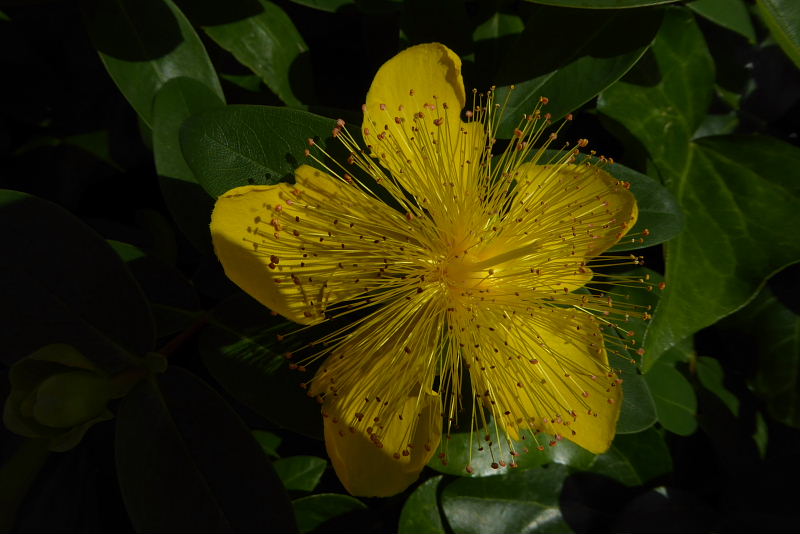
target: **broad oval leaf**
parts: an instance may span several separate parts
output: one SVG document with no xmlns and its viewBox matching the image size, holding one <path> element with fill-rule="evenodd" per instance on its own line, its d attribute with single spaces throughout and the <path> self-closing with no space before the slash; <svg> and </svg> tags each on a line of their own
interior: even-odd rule
<svg viewBox="0 0 800 534">
<path fill-rule="evenodd" d="M 650 45 L 658 30 L 661 20 L 661 10 L 610 11 L 606 12 L 565 10 L 541 6 L 534 11 L 523 32 L 500 67 L 494 81 L 499 86 L 496 92 L 496 103 L 506 103 L 496 136 L 504 138 L 510 137 L 524 115 L 532 112 L 541 96 L 549 97 L 551 102 L 542 109 L 555 120 L 578 108 L 623 76 L 639 59 Z M 562 31 L 569 26 L 570 31 Z"/>
<path fill-rule="evenodd" d="M 145 123 L 152 127 L 153 98 L 164 83 L 173 78 L 186 77 L 194 79 L 205 85 L 220 98 L 224 99 L 217 75 L 199 38 L 189 22 L 171 0 L 83 0 L 84 19 L 93 43 L 111 76 L 123 94 Z"/>
<path fill-rule="evenodd" d="M 240 105 L 210 111 L 190 118 L 181 129 L 181 146 L 186 160 L 200 183 L 214 199 L 234 187 L 251 184 L 273 184 L 292 174 L 304 161 L 309 138 L 316 138 L 323 147 L 336 124 L 334 120 L 315 115 L 304 111 L 273 107 Z"/>
<path fill-rule="evenodd" d="M 443 524 L 438 502 L 438 492 L 443 476 L 439 475 L 430 478 L 416 488 L 405 502 L 400 515 L 398 530 L 399 534 L 445 534 L 446 530 Z"/>
<path fill-rule="evenodd" d="M 44 200 L 16 191 L 0 190 L 0 240 L 3 244 L 3 252 L 0 256 L 0 292 L 3 296 L 0 308 L 2 359 L 7 365 L 47 344 L 64 343 L 74 346 L 104 371 L 116 372 L 135 362 L 134 358 L 152 350 L 154 342 L 154 327 L 150 310 L 139 288 L 120 258 L 102 238 L 63 208 Z"/>
<path fill-rule="evenodd" d="M 481 479 L 457 479 L 446 486 L 441 494 L 442 508 L 450 526 L 456 534 L 476 534 L 488 532 L 572 532 L 569 526 L 565 521 L 559 507 L 559 498 L 564 481 L 569 474 L 569 467 L 556 464 L 534 469 L 512 471 L 504 475 Z"/>
<path fill-rule="evenodd" d="M 284 532 L 297 530 L 288 499 L 277 476 L 257 443 L 237 415 L 216 392 L 198 378 L 183 369 L 172 367 L 157 378 L 143 381 L 121 404 L 117 418 L 116 446 L 117 469 L 123 500 L 137 531 L 181 531 L 222 532 L 239 531 Z"/>
<path fill-rule="evenodd" d="M 751 44 L 755 44 L 756 40 L 755 30 L 753 26 L 747 6 L 743 0 L 695 0 L 687 6 L 700 15 L 717 24 L 738 33 L 746 38 Z"/>
</svg>

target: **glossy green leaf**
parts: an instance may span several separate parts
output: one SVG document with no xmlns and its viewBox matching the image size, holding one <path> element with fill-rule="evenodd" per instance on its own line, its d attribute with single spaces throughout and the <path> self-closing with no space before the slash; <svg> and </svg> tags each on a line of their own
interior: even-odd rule
<svg viewBox="0 0 800 534">
<path fill-rule="evenodd" d="M 179 77 L 167 81 L 156 93 L 153 106 L 153 151 L 161 189 L 164 200 L 177 225 L 197 249 L 203 252 L 211 252 L 209 224 L 213 201 L 197 182 L 193 173 L 186 163 L 181 150 L 179 136 L 180 126 L 189 116 L 224 105 L 220 97 L 205 85 L 191 78 Z"/>
<path fill-rule="evenodd" d="M 172 367 L 156 379 L 144 381 L 122 402 L 117 415 L 116 450 L 117 472 L 124 502 L 136 531 L 191 531 L 214 532 L 247 531 L 276 532 L 297 531 L 288 499 L 277 476 L 258 445 L 237 415 L 214 390 L 184 369 Z"/>
<path fill-rule="evenodd" d="M 304 111 L 262 106 L 229 106 L 223 109 L 210 111 L 190 118 L 181 129 L 181 144 L 184 156 L 201 185 L 215 198 L 235 187 L 251 184 L 273 184 L 292 174 L 294 170 L 306 161 L 304 152 L 308 147 L 307 139 L 318 138 L 322 147 L 336 125 L 334 120 L 321 117 Z"/>
<path fill-rule="evenodd" d="M 569 468 L 558 464 L 534 469 L 515 470 L 503 475 L 481 479 L 458 479 L 445 486 L 441 496 L 442 508 L 450 526 L 456 534 L 476 534 L 490 532 L 572 532 L 562 516 L 559 506 L 559 497 L 564 481 L 569 473 Z"/>
<path fill-rule="evenodd" d="M 800 68 L 800 3 L 793 0 L 756 0 L 756 4 L 763 20 L 769 29 L 775 40 L 790 59 Z"/>
<path fill-rule="evenodd" d="M 514 45 L 525 26 L 523 18 L 515 13 L 507 13 L 500 11 L 491 12 L 489 17 L 476 27 L 472 35 L 475 53 L 475 62 L 481 71 L 489 73 L 493 76 L 496 69 Z M 493 78 L 484 82 L 488 85 L 497 81 Z"/>
<path fill-rule="evenodd" d="M 672 432 L 681 435 L 691 435 L 697 429 L 697 400 L 694 390 L 688 380 L 672 365 L 659 360 L 645 376 L 647 382 L 654 399 L 659 422 L 663 427 Z"/>
<path fill-rule="evenodd" d="M 321 458 L 310 456 L 292 456 L 279 459 L 273 462 L 273 467 L 287 490 L 291 490 L 311 492 L 316 488 L 327 466 L 327 461 Z"/>
<path fill-rule="evenodd" d="M 561 7 L 576 8 L 601 9 L 616 9 L 642 7 L 676 2 L 678 0 L 527 0 L 535 3 Z"/>
<path fill-rule="evenodd" d="M 800 428 L 800 315 L 788 308 L 767 288 L 743 312 L 748 319 L 749 327 L 755 333 L 758 355 L 755 380 L 753 384 L 757 393 L 766 400 L 768 413 L 774 419 L 792 427 Z"/>
<path fill-rule="evenodd" d="M 502 430 L 499 439 L 491 418 L 488 419 L 488 431 L 477 429 L 472 433 L 467 429 L 453 433 L 442 444 L 445 448 L 431 459 L 428 466 L 439 472 L 452 475 L 476 478 L 501 475 L 514 471 L 537 468 L 545 464 L 553 462 L 581 469 L 589 468 L 594 458 L 593 454 L 566 439 L 558 441 L 546 434 L 539 434 L 534 437 L 524 433 L 522 439 L 512 442 L 517 456 L 511 455 L 506 438 Z M 472 470 L 467 470 L 468 465 Z"/>
<path fill-rule="evenodd" d="M 446 530 L 442 522 L 438 501 L 438 492 L 443 476 L 439 475 L 430 478 L 416 488 L 405 502 L 400 515 L 398 530 L 398 534 L 445 534 Z"/>
<path fill-rule="evenodd" d="M 308 47 L 286 12 L 276 4 L 267 0 L 230 0 L 225 2 L 185 2 L 181 3 L 188 16 L 203 27 L 204 31 L 221 47 L 233 54 L 237 60 L 258 75 L 270 89 L 287 105 L 296 107 L 311 101 L 313 82 Z"/>
<path fill-rule="evenodd" d="M 309 380 L 311 376 L 290 370 L 284 354 L 294 348 L 290 344 L 294 338 L 278 343 L 276 334 L 289 332 L 296 329 L 295 325 L 273 317 L 268 309 L 249 297 L 240 294 L 224 302 L 215 309 L 209 320 L 209 325 L 202 333 L 199 340 L 200 353 L 204 363 L 215 380 L 234 398 L 270 421 L 297 432 L 314 437 L 322 437 L 322 418 L 319 405 L 300 386 L 301 382 Z"/>
<path fill-rule="evenodd" d="M 623 125 L 646 147 L 664 184 L 671 187 L 687 169 L 689 164 L 689 141 L 704 119 L 713 94 L 714 65 L 702 34 L 689 10 L 672 8 L 666 10 L 664 20 L 652 47 L 652 54 L 648 54 L 627 77 L 602 93 L 598 101 L 598 110 Z M 672 187 L 673 193 L 677 192 L 677 187 Z"/>
<path fill-rule="evenodd" d="M 739 398 L 724 386 L 724 371 L 719 361 L 713 358 L 701 356 L 697 358 L 696 367 L 696 373 L 699 380 L 703 387 L 715 394 L 730 410 L 735 416 L 739 416 Z"/>
<path fill-rule="evenodd" d="M 654 401 L 646 381 L 639 370 L 637 365 L 627 359 L 611 353 L 609 357 L 611 366 L 620 371 L 620 376 L 623 380 L 623 401 L 620 416 L 617 423 L 617 434 L 630 434 L 640 432 L 650 427 L 656 422 L 657 418 Z"/>
<path fill-rule="evenodd" d="M 497 91 L 497 102 L 507 102 L 497 135 L 503 138 L 510 137 L 524 114 L 531 113 L 542 96 L 550 97 L 550 103 L 543 108 L 555 120 L 576 109 L 619 79 L 636 63 L 652 42 L 661 21 L 661 10 L 634 10 L 601 12 L 564 10 L 540 6 L 532 14 L 525 29 L 499 69 L 495 82 L 499 87 Z M 507 95 L 510 84 L 516 88 Z M 562 31 L 568 26 L 571 31 Z"/>
<path fill-rule="evenodd" d="M 670 9 L 653 48 L 655 61 L 647 68 L 643 67 L 605 92 L 599 102 L 599 110 L 626 126 L 648 150 L 656 171 L 676 196 L 687 217 L 684 232 L 667 245 L 667 287 L 643 342 L 647 352 L 645 370 L 670 346 L 740 307 L 750 299 L 765 278 L 782 267 L 800 258 L 800 244 L 789 237 L 784 229 L 800 224 L 800 213 L 791 206 L 797 206 L 798 184 L 785 170 L 800 165 L 800 151 L 776 140 L 760 137 L 708 137 L 692 142 L 692 136 L 702 122 L 713 90 L 712 63 L 701 34 L 688 11 Z"/>
<path fill-rule="evenodd" d="M 270 432 L 258 430 L 254 430 L 252 433 L 266 455 L 272 458 L 279 458 L 280 456 L 277 451 L 278 448 L 282 441 L 282 438 L 276 434 Z"/>
<path fill-rule="evenodd" d="M 756 415 L 756 427 L 752 437 L 758 449 L 761 459 L 765 459 L 769 439 L 768 430 L 768 426 L 762 413 L 758 412 Z"/>
<path fill-rule="evenodd" d="M 20 192 L 0 190 L 0 240 L 3 244 L 3 252 L 0 256 L 0 311 L 2 359 L 7 365 L 50 343 L 64 343 L 74 346 L 101 369 L 108 372 L 120 371 L 135 361 L 133 356 L 139 356 L 152 349 L 154 342 L 153 320 L 148 306 L 139 288 L 122 261 L 102 238 L 63 208 L 44 200 Z"/>
<path fill-rule="evenodd" d="M 347 495 L 323 493 L 296 499 L 292 502 L 299 530 L 303 534 L 320 529 L 328 522 L 350 514 L 355 514 L 367 508 L 361 501 Z"/>
<path fill-rule="evenodd" d="M 601 455 L 598 455 L 587 470 L 593 473 L 603 475 L 622 483 L 627 486 L 636 486 L 643 485 L 653 479 L 667 474 L 672 471 L 672 461 L 669 449 L 660 433 L 656 429 L 651 428 L 642 432 L 628 435 L 618 435 L 609 451 Z"/>
<path fill-rule="evenodd" d="M 754 29 L 747 6 L 743 0 L 694 0 L 688 4 L 688 7 L 705 18 L 719 25 L 742 35 L 753 45 L 756 41 L 756 37 Z"/>
<path fill-rule="evenodd" d="M 223 99 L 222 91 L 215 71 L 197 34 L 181 12 L 171 0 L 83 0 L 84 19 L 93 43 L 113 80 L 145 123 L 152 127 L 154 97 L 163 84 L 172 78 L 185 77 L 197 80 Z"/>
<path fill-rule="evenodd" d="M 800 225 L 800 212 L 796 208 L 800 200 L 800 183 L 785 169 L 800 166 L 800 150 L 771 138 L 726 136 L 701 139 L 691 145 L 691 162 L 686 174 L 679 176 L 678 198 L 688 216 L 683 234 L 667 246 L 667 290 L 662 296 L 644 342 L 650 361 L 677 341 L 731 313 L 751 299 L 765 278 L 783 267 L 800 259 L 800 243 L 785 230 Z M 720 272 L 720 265 L 729 266 Z"/>
</svg>

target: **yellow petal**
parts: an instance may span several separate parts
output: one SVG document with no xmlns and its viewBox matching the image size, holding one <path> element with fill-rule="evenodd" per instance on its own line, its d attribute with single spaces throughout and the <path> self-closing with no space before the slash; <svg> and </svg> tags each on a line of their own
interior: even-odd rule
<svg viewBox="0 0 800 534">
<path fill-rule="evenodd" d="M 593 316 L 577 310 L 554 307 L 542 307 L 524 318 L 518 315 L 513 319 L 498 319 L 495 324 L 498 340 L 484 339 L 478 352 L 478 360 L 470 362 L 470 375 L 476 389 L 513 440 L 518 440 L 525 434 L 529 441 L 533 432 L 544 433 L 542 445 L 567 438 L 593 453 L 601 453 L 609 448 L 614 436 L 622 399 L 621 381 L 610 371 L 602 334 Z M 498 352 L 489 349 L 500 346 L 505 349 Z"/>
<path fill-rule="evenodd" d="M 342 260 L 338 244 L 331 243 L 325 257 L 313 262 L 303 250 L 304 242 L 319 239 L 321 224 L 332 225 L 332 221 L 323 218 L 320 207 L 334 205 L 342 214 L 369 220 L 369 209 L 387 209 L 372 206 L 378 202 L 362 194 L 353 187 L 345 187 L 339 180 L 305 165 L 296 170 L 296 186 L 283 183 L 270 186 L 247 186 L 236 188 L 224 194 L 217 200 L 211 219 L 212 238 L 216 254 L 229 278 L 247 293 L 272 310 L 291 320 L 305 324 L 312 324 L 323 320 L 325 309 L 334 302 L 354 297 L 362 291 L 354 286 L 341 283 L 337 277 L 336 262 Z"/>
<path fill-rule="evenodd" d="M 482 123 L 463 123 L 459 118 L 466 101 L 459 56 L 439 42 L 410 47 L 386 62 L 378 71 L 367 95 L 363 128 L 364 138 L 371 151 L 405 188 L 419 197 L 434 201 L 442 190 L 436 190 L 449 182 L 458 181 L 459 177 L 477 172 L 480 155 L 485 141 Z"/>
<path fill-rule="evenodd" d="M 420 472 L 429 461 L 439 443 L 441 431 L 441 408 L 439 396 L 432 393 L 423 393 L 422 397 L 408 396 L 399 415 L 403 418 L 397 418 L 379 438 L 347 423 L 354 417 L 342 408 L 352 401 L 346 395 L 326 397 L 323 407 L 325 444 L 335 470 L 344 487 L 354 496 L 382 497 L 394 495 L 403 491 L 418 478 Z M 366 422 L 374 418 L 377 411 L 368 409 L 361 415 Z M 349 395 L 360 396 L 361 392 L 352 390 Z"/>
<path fill-rule="evenodd" d="M 635 198 L 622 182 L 596 166 L 571 164 L 559 165 L 535 165 L 528 163 L 519 167 L 516 177 L 518 183 L 513 203 L 506 220 L 529 222 L 532 232 L 542 250 L 571 260 L 594 257 L 611 247 L 632 228 L 639 216 Z"/>
</svg>

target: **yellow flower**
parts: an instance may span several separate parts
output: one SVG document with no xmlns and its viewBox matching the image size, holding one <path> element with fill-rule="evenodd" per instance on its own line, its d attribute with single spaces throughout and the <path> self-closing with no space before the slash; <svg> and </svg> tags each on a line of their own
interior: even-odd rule
<svg viewBox="0 0 800 534">
<path fill-rule="evenodd" d="M 449 433 L 462 407 L 473 407 L 471 430 L 491 425 L 505 437 L 496 452 L 514 464 L 514 439 L 556 441 L 565 437 L 594 453 L 605 451 L 613 439 L 622 397 L 620 381 L 608 364 L 607 347 L 616 337 L 605 339 L 600 325 L 615 326 L 624 314 L 639 313 L 632 306 L 618 305 L 606 291 L 618 279 L 597 274 L 591 291 L 577 292 L 594 277 L 591 267 L 636 262 L 629 256 L 598 256 L 622 237 L 637 219 L 636 202 L 626 187 L 595 164 L 574 162 L 576 151 L 562 151 L 555 159 L 543 153 L 558 135 L 544 133 L 550 118 L 540 111 L 546 99 L 520 121 L 514 137 L 503 152 L 493 155 L 494 133 L 504 108 L 494 103 L 494 94 L 473 94 L 468 110 L 458 57 L 442 44 L 424 44 L 407 49 L 381 66 L 365 99 L 362 133 L 367 149 L 362 149 L 341 120 L 333 133 L 351 153 L 347 163 L 338 164 L 311 140 L 309 153 L 321 170 L 305 164 L 295 171 L 296 184 L 239 187 L 218 198 L 211 222 L 215 250 L 229 278 L 274 312 L 303 325 L 350 320 L 308 347 L 300 366 L 327 357 L 308 389 L 322 404 L 326 447 L 341 482 L 354 495 L 385 496 L 400 492 L 413 482 L 439 446 L 444 425 Z M 472 396 L 461 398 L 462 383 L 471 385 Z"/>
</svg>

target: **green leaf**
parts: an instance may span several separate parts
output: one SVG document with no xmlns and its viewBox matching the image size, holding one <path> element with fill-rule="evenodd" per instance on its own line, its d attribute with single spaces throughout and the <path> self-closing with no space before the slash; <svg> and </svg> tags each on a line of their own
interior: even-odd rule
<svg viewBox="0 0 800 534">
<path fill-rule="evenodd" d="M 180 368 L 171 367 L 155 380 L 144 381 L 121 403 L 117 416 L 116 449 L 117 470 L 122 497 L 136 531 L 201 531 L 206 532 L 255 531 L 270 532 L 297 531 L 288 499 L 277 476 L 260 448 L 236 414 L 214 390 L 193 375 Z"/>
<path fill-rule="evenodd" d="M 472 434 L 467 430 L 451 434 L 443 443 L 445 457 L 434 456 L 427 465 L 438 472 L 452 475 L 475 478 L 501 475 L 519 470 L 535 469 L 552 462 L 569 466 L 579 469 L 587 469 L 594 459 L 594 455 L 586 450 L 566 439 L 559 441 L 553 440 L 551 436 L 540 434 L 533 438 L 526 434 L 524 439 L 512 442 L 519 456 L 511 456 L 506 438 L 502 431 L 499 438 L 495 430 L 493 420 L 489 418 L 487 424 L 488 432 L 478 428 Z M 466 471 L 467 466 L 471 466 L 471 472 Z M 518 467 L 512 468 L 513 463 Z"/>
<path fill-rule="evenodd" d="M 405 502 L 400 515 L 398 530 L 399 534 L 445 534 L 445 528 L 443 524 L 438 503 L 438 492 L 443 476 L 439 475 L 430 478 L 416 488 Z"/>
<path fill-rule="evenodd" d="M 267 0 L 229 0 L 225 2 L 180 2 L 191 20 L 202 26 L 204 31 L 221 47 L 231 53 L 242 64 L 258 75 L 270 89 L 288 106 L 297 107 L 313 99 L 311 92 L 313 81 L 308 47 L 286 12 L 276 4 Z"/>
<path fill-rule="evenodd" d="M 476 27 L 472 34 L 475 52 L 475 61 L 479 71 L 493 74 L 524 29 L 525 25 L 523 19 L 517 14 L 498 11 L 491 13 L 488 18 Z M 490 84 L 497 80 L 491 79 L 485 83 Z"/>
<path fill-rule="evenodd" d="M 279 458 L 280 456 L 277 452 L 277 450 L 282 441 L 281 437 L 271 432 L 255 430 L 252 433 L 254 437 L 261 447 L 267 456 L 274 458 Z"/>
<path fill-rule="evenodd" d="M 661 21 L 661 10 L 636 10 L 603 12 L 575 11 L 544 7 L 539 7 L 534 11 L 523 32 L 499 70 L 496 80 L 498 86 L 496 102 L 503 102 L 508 98 L 497 136 L 504 138 L 510 137 L 524 114 L 532 112 L 542 95 L 552 99 L 544 109 L 555 120 L 576 109 L 619 79 L 637 62 L 653 40 Z M 511 83 L 516 88 L 509 93 Z M 563 31 L 568 26 L 570 31 Z"/>
<path fill-rule="evenodd" d="M 348 514 L 353 514 L 368 508 L 360 501 L 350 496 L 338 494 L 318 494 L 297 499 L 292 502 L 299 530 L 303 534 L 314 531 L 323 526 L 329 521 Z"/>
<path fill-rule="evenodd" d="M 655 401 L 656 409 L 659 421 L 664 428 L 676 434 L 683 435 L 691 435 L 697 429 L 697 400 L 694 390 L 688 380 L 672 365 L 659 360 L 645 376 L 648 385 Z"/>
<path fill-rule="evenodd" d="M 623 380 L 623 400 L 621 411 L 616 430 L 617 434 L 633 434 L 649 428 L 656 422 L 657 418 L 654 401 L 646 381 L 634 363 L 627 359 L 611 353 L 608 358 L 612 367 L 621 371 L 620 375 Z"/>
<path fill-rule="evenodd" d="M 755 32 L 747 6 L 743 0 L 694 0 L 687 6 L 700 15 L 711 21 L 737 33 L 745 37 L 751 44 L 755 44 L 756 40 Z"/>
<path fill-rule="evenodd" d="M 154 330 L 151 312 L 138 286 L 121 260 L 102 238 L 63 208 L 44 200 L 14 191 L 0 190 L 0 240 L 3 244 L 3 252 L 0 256 L 0 312 L 2 359 L 8 365 L 45 345 L 59 343 L 72 345 L 104 371 L 111 373 L 120 371 L 135 362 L 134 355 L 142 355 L 153 348 Z"/>
<path fill-rule="evenodd" d="M 172 78 L 185 77 L 194 79 L 206 86 L 218 96 L 220 100 L 224 99 L 218 78 L 201 42 L 191 25 L 171 0 L 83 0 L 82 4 L 85 22 L 93 43 L 112 78 L 131 105 L 148 126 L 152 126 L 154 97 L 163 84 Z"/>
<path fill-rule="evenodd" d="M 696 370 L 697 376 L 702 386 L 716 395 L 729 408 L 733 415 L 739 416 L 739 399 L 730 391 L 724 386 L 724 371 L 718 360 L 710 357 L 697 357 Z"/>
<path fill-rule="evenodd" d="M 767 411 L 772 418 L 788 426 L 800 428 L 800 315 L 783 305 L 769 289 L 765 289 L 743 312 L 746 318 L 749 331 L 756 332 L 757 361 L 756 374 L 753 384 L 755 390 L 767 403 Z"/>
<path fill-rule="evenodd" d="M 309 436 L 318 438 L 322 436 L 322 419 L 318 404 L 306 394 L 299 384 L 311 377 L 289 369 L 284 354 L 292 349 L 289 338 L 281 344 L 277 340 L 277 334 L 297 329 L 295 325 L 273 317 L 268 309 L 249 297 L 240 294 L 224 302 L 215 310 L 199 340 L 200 353 L 204 363 L 211 374 L 230 395 L 260 415 L 281 426 Z"/>
<path fill-rule="evenodd" d="M 564 481 L 570 472 L 566 466 L 553 465 L 535 469 L 515 470 L 503 475 L 481 479 L 458 479 L 444 487 L 441 497 L 442 508 L 450 526 L 455 534 L 465 534 L 493 532 L 572 532 L 562 516 L 559 506 L 559 497 Z"/>
<path fill-rule="evenodd" d="M 756 4 L 763 20 L 776 41 L 790 59 L 800 68 L 800 4 L 793 0 L 756 0 Z"/>
<path fill-rule="evenodd" d="M 251 184 L 273 184 L 292 174 L 294 170 L 306 161 L 304 151 L 308 148 L 307 139 L 312 138 L 321 138 L 320 144 L 323 148 L 335 125 L 335 121 L 299 110 L 260 106 L 229 106 L 223 109 L 210 111 L 190 118 L 181 129 L 181 146 L 186 160 L 200 183 L 212 197 L 216 197 L 235 187 Z"/>
<path fill-rule="evenodd" d="M 327 466 L 327 461 L 321 458 L 310 456 L 293 456 L 279 459 L 273 462 L 273 467 L 287 490 L 291 490 L 311 492 L 316 488 Z"/>
<path fill-rule="evenodd" d="M 670 186 L 685 172 L 689 164 L 689 141 L 704 119 L 714 91 L 714 65 L 702 34 L 689 10 L 672 8 L 666 10 L 664 21 L 652 46 L 652 54 L 648 54 L 627 77 L 602 93 L 598 101 L 598 111 L 624 125 L 647 149 L 657 168 L 665 185 Z"/>
<path fill-rule="evenodd" d="M 211 252 L 210 232 L 208 228 L 213 201 L 197 182 L 196 178 L 185 161 L 181 151 L 179 135 L 181 124 L 190 116 L 225 104 L 220 97 L 205 85 L 191 78 L 179 77 L 167 81 L 156 93 L 153 106 L 153 148 L 160 186 L 164 200 L 177 225 L 197 249 L 203 252 Z"/>
<path fill-rule="evenodd" d="M 643 342 L 648 354 L 645 364 L 646 369 L 670 346 L 740 307 L 750 299 L 767 276 L 784 266 L 800 259 L 800 243 L 788 236 L 785 229 L 800 224 L 800 212 L 794 208 L 798 201 L 798 183 L 785 170 L 800 165 L 800 150 L 770 138 L 733 136 L 691 139 L 704 119 L 713 89 L 713 63 L 689 10 L 670 9 L 654 46 L 654 61 L 648 68 L 640 67 L 626 80 L 605 91 L 599 102 L 601 112 L 620 122 L 644 144 L 659 175 L 676 196 L 687 217 L 684 233 L 666 245 L 666 288 Z"/>
<path fill-rule="evenodd" d="M 576 8 L 603 9 L 613 9 L 642 7 L 676 2 L 678 0 L 527 0 L 534 3 L 561 7 Z"/>
<path fill-rule="evenodd" d="M 678 198 L 687 216 L 685 233 L 667 245 L 667 285 L 644 341 L 651 362 L 669 346 L 741 307 L 754 295 L 765 278 L 783 267 L 800 259 L 800 243 L 785 229 L 800 226 L 800 212 L 796 208 L 800 199 L 800 184 L 787 170 L 800 166 L 800 150 L 771 138 L 727 136 L 702 139 L 690 145 L 691 161 L 686 173 L 678 177 Z M 720 272 L 721 265 L 729 266 Z"/>
<path fill-rule="evenodd" d="M 667 474 L 672 471 L 672 461 L 669 449 L 660 433 L 656 429 L 651 428 L 645 431 L 628 435 L 618 435 L 609 451 L 596 457 L 587 471 L 609 477 L 627 486 L 634 486 L 643 485 L 653 479 Z"/>
</svg>

